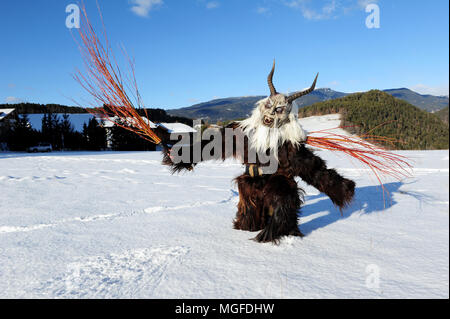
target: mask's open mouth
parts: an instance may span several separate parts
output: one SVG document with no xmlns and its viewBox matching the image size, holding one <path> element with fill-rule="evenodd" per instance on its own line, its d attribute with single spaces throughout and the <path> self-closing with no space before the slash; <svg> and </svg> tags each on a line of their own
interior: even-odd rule
<svg viewBox="0 0 450 319">
<path fill-rule="evenodd" d="M 272 118 L 270 118 L 266 116 L 265 115 L 263 121 L 264 125 L 268 126 L 272 126 L 274 122 L 274 119 Z"/>
</svg>

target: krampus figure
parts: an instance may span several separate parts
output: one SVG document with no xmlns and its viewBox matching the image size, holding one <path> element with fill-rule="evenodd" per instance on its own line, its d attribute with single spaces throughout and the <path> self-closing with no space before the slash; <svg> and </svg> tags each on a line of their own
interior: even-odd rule
<svg viewBox="0 0 450 319">
<path fill-rule="evenodd" d="M 268 78 L 270 96 L 257 102 L 255 110 L 248 119 L 231 124 L 211 135 L 220 139 L 218 155 L 215 151 L 213 158 L 220 159 L 234 157 L 246 165 L 246 172 L 235 179 L 238 185 L 240 198 L 237 215 L 233 225 L 236 229 L 261 232 L 254 238 L 260 242 L 278 242 L 281 237 L 290 235 L 302 236 L 297 223 L 297 215 L 303 200 L 303 190 L 299 189 L 294 178 L 298 176 L 308 183 L 329 196 L 333 203 L 342 210 L 353 200 L 355 183 L 342 177 L 333 169 L 328 169 L 324 161 L 310 150 L 307 145 L 330 151 L 338 151 L 366 166 L 374 175 L 380 183 L 384 191 L 382 177 L 387 176 L 400 180 L 405 177 L 410 177 L 412 167 L 407 157 L 393 153 L 380 146 L 382 144 L 396 145 L 397 139 L 390 137 L 372 135 L 368 132 L 359 137 L 327 132 L 326 136 L 314 136 L 314 132 L 307 136 L 298 121 L 297 114 L 292 105 L 295 100 L 313 91 L 316 85 L 317 77 L 309 89 L 287 96 L 277 92 L 272 81 L 275 68 L 275 62 Z M 171 146 L 153 131 L 146 109 L 142 107 L 142 102 L 135 77 L 134 63 L 130 60 L 130 76 L 128 80 L 122 78 L 123 73 L 116 63 L 105 33 L 104 46 L 94 30 L 83 7 L 83 23 L 80 29 L 80 48 L 86 68 L 86 73 L 77 72 L 75 78 L 100 106 L 87 110 L 95 116 L 100 116 L 122 128 L 132 132 L 152 143 L 162 145 L 164 152 L 163 164 L 169 165 L 173 172 L 192 169 L 199 161 L 211 159 L 211 156 L 204 156 L 212 151 L 211 145 L 200 138 L 184 147 L 189 156 L 181 156 L 181 162 L 177 159 L 180 143 Z M 264 159 L 267 153 L 271 154 L 269 164 Z M 230 146 L 228 135 L 231 130 L 233 133 Z M 134 92 L 127 92 L 127 88 L 132 88 Z"/>
<path fill-rule="evenodd" d="M 287 96 L 277 92 L 272 81 L 275 68 L 275 62 L 268 78 L 270 96 L 257 102 L 256 107 L 250 117 L 242 121 L 232 123 L 221 131 L 224 141 L 226 128 L 231 129 L 244 136 L 242 140 L 235 138 L 232 152 L 226 152 L 224 143 L 221 159 L 232 156 L 243 162 L 246 166 L 246 172 L 235 179 L 239 190 L 239 198 L 238 209 L 234 224 L 235 229 L 250 231 L 260 231 L 254 240 L 261 242 L 272 242 L 276 243 L 284 236 L 303 236 L 299 229 L 298 222 L 298 214 L 303 201 L 303 190 L 298 187 L 294 177 L 299 176 L 307 183 L 329 196 L 333 203 L 342 210 L 353 200 L 355 184 L 352 180 L 344 178 L 333 169 L 327 168 L 326 163 L 311 150 L 304 145 L 307 137 L 298 120 L 297 115 L 293 110 L 292 102 L 297 99 L 313 91 L 317 80 L 317 76 L 309 89 Z M 250 149 L 264 153 L 271 152 L 275 155 L 278 165 L 275 173 L 264 174 L 264 166 L 260 161 L 250 162 L 248 153 Z M 163 163 L 170 166 L 174 172 L 185 170 L 192 170 L 196 164 L 191 156 L 189 161 L 176 162 L 170 148 L 166 146 Z M 191 151 L 196 146 L 191 145 Z"/>
</svg>

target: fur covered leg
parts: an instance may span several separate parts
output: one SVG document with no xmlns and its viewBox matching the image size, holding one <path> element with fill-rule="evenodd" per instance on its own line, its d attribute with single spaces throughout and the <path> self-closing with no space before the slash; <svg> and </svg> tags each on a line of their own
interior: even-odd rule
<svg viewBox="0 0 450 319">
<path fill-rule="evenodd" d="M 256 236 L 255 240 L 259 242 L 271 242 L 278 243 L 282 237 L 290 235 L 304 237 L 298 227 L 298 211 L 302 203 L 303 191 L 298 188 L 297 184 L 293 178 L 289 178 L 283 175 L 272 175 L 269 179 L 263 191 L 264 197 L 264 211 L 265 215 L 268 220 L 266 225 L 262 231 Z"/>
<path fill-rule="evenodd" d="M 263 229 L 266 223 L 266 219 L 263 210 L 263 188 L 265 184 L 265 178 L 261 177 L 256 177 L 254 178 L 247 175 L 241 175 L 235 179 L 238 185 L 239 193 L 238 211 L 234 223 L 234 228 L 237 229 L 251 231 L 257 231 Z"/>
</svg>

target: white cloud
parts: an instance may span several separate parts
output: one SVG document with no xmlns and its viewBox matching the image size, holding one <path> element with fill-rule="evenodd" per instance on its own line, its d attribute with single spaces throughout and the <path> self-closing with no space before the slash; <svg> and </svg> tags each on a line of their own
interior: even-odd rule
<svg viewBox="0 0 450 319">
<path fill-rule="evenodd" d="M 12 104 L 20 103 L 24 102 L 20 99 L 16 97 L 12 96 L 8 96 L 7 98 L 6 96 L 5 102 L 9 104 Z"/>
<path fill-rule="evenodd" d="M 358 7 L 359 5 L 360 9 L 365 10 L 366 7 L 370 4 L 377 4 L 378 2 L 378 0 L 359 0 L 357 1 L 358 3 Z"/>
<path fill-rule="evenodd" d="M 214 9 L 219 7 L 220 5 L 221 4 L 217 1 L 211 1 L 207 3 L 206 6 L 207 9 Z"/>
<path fill-rule="evenodd" d="M 256 11 L 259 14 L 265 14 L 269 13 L 269 8 L 265 7 L 258 7 Z"/>
<path fill-rule="evenodd" d="M 428 86 L 423 84 L 417 84 L 409 88 L 417 93 L 424 94 L 428 94 L 438 96 L 448 96 L 449 94 L 449 86 L 448 84 L 435 87 Z"/>
<path fill-rule="evenodd" d="M 284 4 L 289 7 L 294 8 L 298 8 L 302 5 L 303 5 L 305 1 L 303 0 L 296 0 L 292 1 L 285 1 Z"/>
<path fill-rule="evenodd" d="M 143 17 L 147 17 L 149 13 L 155 6 L 162 5 L 164 1 L 160 0 L 131 0 L 131 2 L 133 6 L 131 7 L 131 11 L 137 15 Z"/>
<path fill-rule="evenodd" d="M 311 20 L 323 20 L 336 18 L 342 15 L 346 15 L 354 11 L 363 10 L 370 4 L 378 4 L 380 0 L 281 0 L 284 5 L 294 9 L 300 10 L 304 18 Z"/>
<path fill-rule="evenodd" d="M 324 3 L 319 9 L 311 8 L 310 1 L 304 0 L 294 0 L 290 1 L 283 2 L 289 7 L 294 8 L 301 10 L 303 17 L 309 20 L 321 20 L 328 19 L 332 18 L 337 9 L 337 5 L 336 0 L 329 0 Z"/>
</svg>

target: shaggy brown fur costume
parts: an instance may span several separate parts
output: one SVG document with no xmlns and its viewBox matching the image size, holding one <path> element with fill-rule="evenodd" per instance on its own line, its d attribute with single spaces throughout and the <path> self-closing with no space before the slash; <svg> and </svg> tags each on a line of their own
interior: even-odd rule
<svg viewBox="0 0 450 319">
<path fill-rule="evenodd" d="M 355 183 L 341 176 L 333 169 L 328 169 L 324 160 L 317 156 L 303 144 L 296 146 L 289 142 L 285 142 L 278 150 L 278 168 L 275 174 L 257 176 L 248 173 L 238 176 L 235 180 L 238 186 L 239 194 L 238 209 L 233 228 L 248 231 L 260 231 L 255 240 L 259 242 L 272 242 L 277 243 L 284 235 L 303 236 L 298 227 L 298 213 L 303 201 L 304 191 L 298 187 L 294 179 L 297 175 L 310 185 L 329 196 L 333 203 L 342 210 L 353 200 Z M 178 172 L 184 170 L 192 170 L 196 164 L 192 162 L 174 164 L 169 155 L 170 149 L 165 147 L 163 164 L 170 166 L 173 172 Z M 240 149 L 239 145 L 235 145 L 232 156 L 241 160 L 243 164 L 250 165 L 247 158 L 249 141 L 245 136 L 243 147 L 244 154 L 239 154 L 236 150 Z M 227 127 L 236 130 L 241 130 L 237 123 L 232 123 Z M 190 154 L 193 154 L 194 146 L 191 145 Z M 225 151 L 223 154 L 222 159 L 225 159 Z M 221 134 L 224 138 L 224 128 Z M 235 138 L 234 143 L 240 143 Z M 257 168 L 259 164 L 257 162 L 255 166 Z"/>
</svg>

